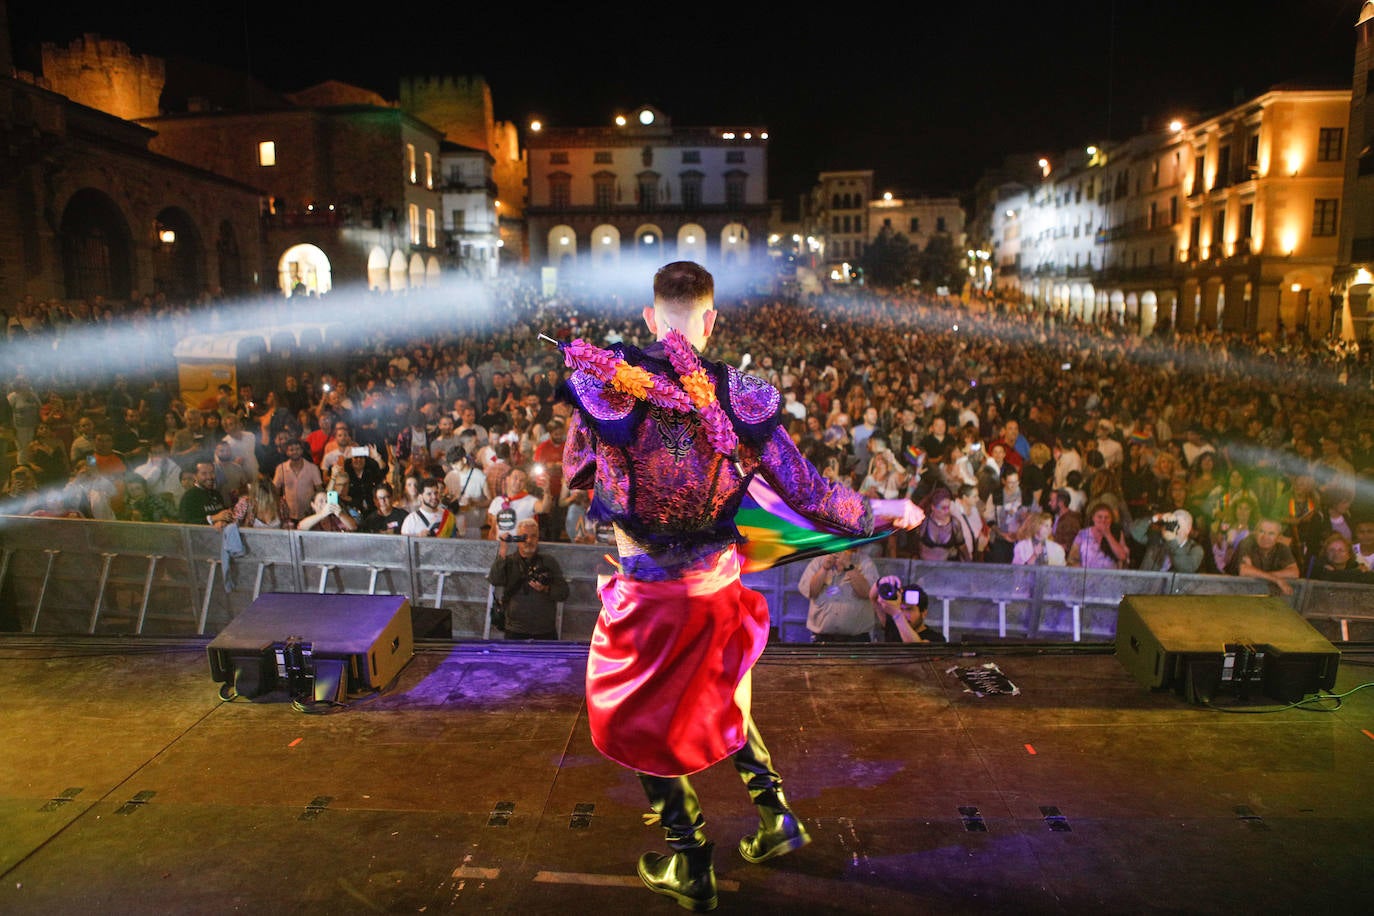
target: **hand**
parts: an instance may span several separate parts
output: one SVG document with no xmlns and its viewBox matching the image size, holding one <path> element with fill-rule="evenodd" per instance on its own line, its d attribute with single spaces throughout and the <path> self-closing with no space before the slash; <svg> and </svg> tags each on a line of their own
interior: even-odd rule
<svg viewBox="0 0 1374 916">
<path fill-rule="evenodd" d="M 871 501 L 876 521 L 885 520 L 893 527 L 908 530 L 913 529 L 921 524 L 925 518 L 925 514 L 923 510 L 908 499 L 881 499 Z"/>
</svg>

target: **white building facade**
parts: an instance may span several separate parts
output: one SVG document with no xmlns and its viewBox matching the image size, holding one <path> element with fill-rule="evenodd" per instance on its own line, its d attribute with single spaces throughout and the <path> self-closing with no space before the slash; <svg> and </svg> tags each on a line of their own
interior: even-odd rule
<svg viewBox="0 0 1374 916">
<path fill-rule="evenodd" d="M 589 276 L 658 265 L 674 260 L 693 260 L 719 274 L 763 269 L 768 263 L 767 132 L 763 127 L 674 127 L 666 113 L 645 105 L 609 127 L 543 128 L 528 135 L 529 193 L 526 209 L 531 266 L 556 268 L 560 274 Z"/>
</svg>

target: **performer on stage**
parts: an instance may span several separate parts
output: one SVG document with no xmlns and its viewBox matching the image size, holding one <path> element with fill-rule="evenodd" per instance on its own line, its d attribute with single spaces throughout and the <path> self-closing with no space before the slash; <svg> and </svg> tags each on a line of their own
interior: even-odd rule
<svg viewBox="0 0 1374 916">
<path fill-rule="evenodd" d="M 637 772 L 673 854 L 641 856 L 637 872 L 648 887 L 693 911 L 711 910 L 718 904 L 711 844 L 689 776 L 730 756 L 759 812 L 759 829 L 739 842 L 739 853 L 754 864 L 798 849 L 810 840 L 782 793 L 780 778 L 750 713 L 750 671 L 766 644 L 770 615 L 764 597 L 740 584 L 740 535 L 734 520 L 752 478 L 759 474 L 796 514 L 821 528 L 858 538 L 871 537 L 876 526 L 916 527 L 924 516 L 909 500 L 869 500 L 823 477 L 801 456 L 781 422 L 782 397 L 771 384 L 699 357 L 717 321 L 712 275 L 693 262 L 664 265 L 654 277 L 654 302 L 643 315 L 657 341 L 644 351 L 624 345 L 607 352 L 577 340 L 560 346 L 573 372 L 564 392 L 577 406 L 563 455 L 568 487 L 594 489 L 590 516 L 615 523 L 619 569 L 599 589 L 603 607 L 593 636 L 587 672 L 588 719 L 594 744 L 609 758 Z"/>
</svg>

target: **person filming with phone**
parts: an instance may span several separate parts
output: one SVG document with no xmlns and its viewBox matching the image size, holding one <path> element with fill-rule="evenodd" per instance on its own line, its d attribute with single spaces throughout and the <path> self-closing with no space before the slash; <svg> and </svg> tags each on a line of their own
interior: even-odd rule
<svg viewBox="0 0 1374 916">
<path fill-rule="evenodd" d="M 539 552 L 539 521 L 532 517 L 518 522 L 513 533 L 499 535 L 497 553 L 489 572 L 489 584 L 502 590 L 498 610 L 492 622 L 505 631 L 507 639 L 555 640 L 559 638 L 557 630 L 557 605 L 568 597 L 569 585 L 556 560 Z"/>
<path fill-rule="evenodd" d="M 926 613 L 928 606 L 928 595 L 912 582 L 904 585 L 898 576 L 884 576 L 877 581 L 869 595 L 882 620 L 883 642 L 922 643 L 947 643 L 941 632 L 926 625 Z"/>
<path fill-rule="evenodd" d="M 869 597 L 871 585 L 878 580 L 878 572 L 872 559 L 852 548 L 816 558 L 808 563 L 800 578 L 798 590 L 811 601 L 806 624 L 813 643 L 870 642 L 872 633 L 878 623 L 873 604 Z"/>
</svg>

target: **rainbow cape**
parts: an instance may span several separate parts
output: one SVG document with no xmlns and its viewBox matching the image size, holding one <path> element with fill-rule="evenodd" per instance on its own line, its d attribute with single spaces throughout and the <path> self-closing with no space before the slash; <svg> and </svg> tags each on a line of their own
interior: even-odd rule
<svg viewBox="0 0 1374 916">
<path fill-rule="evenodd" d="M 892 533 L 891 528 L 867 537 L 844 534 L 825 529 L 794 511 L 760 476 L 754 476 L 734 520 L 746 542 L 740 549 L 743 573 L 757 572 L 787 563 L 805 560 L 883 539 Z"/>
</svg>

